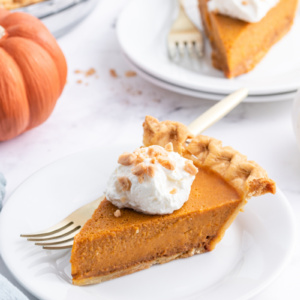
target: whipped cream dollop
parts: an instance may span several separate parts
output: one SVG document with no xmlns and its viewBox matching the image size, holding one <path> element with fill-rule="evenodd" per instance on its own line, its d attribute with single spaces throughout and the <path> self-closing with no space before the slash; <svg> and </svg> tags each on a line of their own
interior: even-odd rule
<svg viewBox="0 0 300 300">
<path fill-rule="evenodd" d="M 106 199 L 119 208 L 131 208 L 137 211 L 147 214 L 169 214 L 178 209 L 188 200 L 192 184 L 198 169 L 194 166 L 192 161 L 184 158 L 177 153 L 173 151 L 173 147 L 170 142 L 165 148 L 158 146 L 154 146 L 139 148 L 132 153 L 123 153 L 118 160 L 118 165 L 108 181 L 107 188 L 105 193 Z"/>
<path fill-rule="evenodd" d="M 259 22 L 269 11 L 272 8 L 278 4 L 279 0 L 210 0 L 208 3 L 208 10 L 212 11 L 248 22 L 252 23 Z"/>
</svg>

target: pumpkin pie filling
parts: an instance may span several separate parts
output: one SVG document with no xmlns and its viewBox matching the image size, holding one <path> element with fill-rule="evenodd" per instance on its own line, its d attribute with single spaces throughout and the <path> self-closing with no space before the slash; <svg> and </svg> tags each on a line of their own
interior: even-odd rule
<svg viewBox="0 0 300 300">
<path fill-rule="evenodd" d="M 101 276 L 129 268 L 143 262 L 147 268 L 156 260 L 167 261 L 170 256 L 178 255 L 178 257 L 190 256 L 192 251 L 205 252 L 213 249 L 220 230 L 220 225 L 225 223 L 242 201 L 241 196 L 227 183 L 219 176 L 200 167 L 193 184 L 189 199 L 182 208 L 169 215 L 148 215 L 136 212 L 130 209 L 123 209 L 120 218 L 113 217 L 117 208 L 107 200 L 103 201 L 93 215 L 92 219 L 88 221 L 77 238 L 73 252 L 77 252 L 76 257 L 72 256 L 72 274 L 74 282 L 83 280 L 92 276 Z M 211 190 L 217 192 L 212 194 Z"/>
<path fill-rule="evenodd" d="M 71 257 L 73 284 L 82 285 L 97 283 L 145 269 L 155 264 L 159 264 L 213 250 L 218 242 L 222 239 L 225 231 L 251 196 L 260 195 L 268 192 L 275 193 L 275 183 L 268 178 L 264 170 L 255 163 L 248 161 L 246 157 L 229 147 L 222 147 L 221 142 L 205 136 L 197 136 L 187 145 L 181 144 L 187 136 L 191 137 L 185 126 L 179 123 L 172 122 L 168 123 L 158 122 L 155 118 L 147 117 L 144 126 L 144 145 L 154 142 L 158 144 L 166 144 L 172 140 L 174 146 L 183 156 L 193 160 L 198 170 L 188 199 L 181 208 L 170 214 L 162 215 L 148 215 L 126 208 L 120 209 L 120 214 L 115 214 L 117 207 L 105 199 L 99 205 L 92 217 L 75 237 Z M 174 128 L 177 128 L 175 136 Z"/>
<path fill-rule="evenodd" d="M 223 71 L 225 76 L 229 78 L 235 77 L 250 71 L 256 66 L 267 53 L 273 45 L 279 41 L 291 28 L 297 8 L 298 0 L 280 0 L 278 4 L 270 10 L 262 20 L 256 23 L 250 23 L 243 21 L 214 12 L 209 11 L 207 4 L 208 0 L 198 0 L 202 20 L 206 34 L 209 38 L 212 49 L 212 63 L 215 68 Z"/>
</svg>

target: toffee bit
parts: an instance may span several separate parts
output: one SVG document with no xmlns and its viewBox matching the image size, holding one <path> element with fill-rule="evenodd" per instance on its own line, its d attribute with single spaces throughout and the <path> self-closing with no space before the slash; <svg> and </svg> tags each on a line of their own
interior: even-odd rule
<svg viewBox="0 0 300 300">
<path fill-rule="evenodd" d="M 135 159 L 136 159 L 136 155 L 132 154 L 133 153 L 124 152 L 124 153 L 120 155 L 118 159 L 118 163 L 124 165 L 124 166 L 128 166 L 134 163 Z"/>
<path fill-rule="evenodd" d="M 171 171 L 175 170 L 176 165 L 175 162 L 171 162 L 171 160 L 167 158 L 162 157 L 158 157 L 158 162 L 165 168 L 169 170 L 173 170 Z"/>
<path fill-rule="evenodd" d="M 153 178 L 155 176 L 155 172 L 156 168 L 154 165 L 151 165 L 147 166 L 147 175 Z"/>
<path fill-rule="evenodd" d="M 145 163 L 140 163 L 133 168 L 132 169 L 131 171 L 134 175 L 139 176 L 140 176 L 146 173 L 147 171 L 147 167 Z"/>
<path fill-rule="evenodd" d="M 195 175 L 198 173 L 198 170 L 194 165 L 192 161 L 189 160 L 185 162 L 184 171 L 185 171 L 190 174 L 194 176 Z"/>
<path fill-rule="evenodd" d="M 121 217 L 121 211 L 118 209 L 114 212 L 114 216 L 118 218 L 119 217 Z"/>
<path fill-rule="evenodd" d="M 165 150 L 169 152 L 172 152 L 173 150 L 173 144 L 174 143 L 170 142 L 169 143 L 165 145 Z"/>
<path fill-rule="evenodd" d="M 122 190 L 125 191 L 129 191 L 131 188 L 131 182 L 129 178 L 124 176 L 122 177 L 118 177 L 118 181 L 121 186 Z"/>
<path fill-rule="evenodd" d="M 177 193 L 177 189 L 175 188 L 173 188 L 170 192 L 170 194 L 176 194 Z"/>
</svg>

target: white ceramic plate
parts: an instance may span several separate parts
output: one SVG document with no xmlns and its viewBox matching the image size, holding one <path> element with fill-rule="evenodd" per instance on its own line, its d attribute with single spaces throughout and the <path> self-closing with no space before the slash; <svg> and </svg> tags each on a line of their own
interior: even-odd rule
<svg viewBox="0 0 300 300">
<path fill-rule="evenodd" d="M 211 100 L 220 100 L 226 97 L 228 95 L 200 91 L 198 90 L 187 88 L 167 82 L 155 77 L 143 70 L 132 62 L 129 57 L 128 58 L 124 52 L 123 54 L 127 61 L 131 66 L 131 68 L 137 72 L 141 77 L 150 82 L 162 88 L 181 94 L 191 96 L 202 99 Z M 291 92 L 286 92 L 274 94 L 262 95 L 251 95 L 246 98 L 243 102 L 261 102 L 280 101 L 293 100 L 296 95 L 296 90 Z"/>
<path fill-rule="evenodd" d="M 279 190 L 276 195 L 268 195 L 251 200 L 247 205 L 244 213 L 239 214 L 221 242 L 213 252 L 178 260 L 93 286 L 79 287 L 71 285 L 70 266 L 70 250 L 46 251 L 19 237 L 20 233 L 32 232 L 46 228 L 56 222 L 81 205 L 97 198 L 102 194 L 108 176 L 113 170 L 117 157 L 122 152 L 132 150 L 136 147 L 120 145 L 119 147 L 96 149 L 70 156 L 45 167 L 26 180 L 12 195 L 5 205 L 0 217 L 0 249 L 5 263 L 19 282 L 38 298 L 43 300 L 122 299 L 204 299 L 209 300 L 230 299 L 248 299 L 262 290 L 279 274 L 292 253 L 295 237 L 295 227 L 293 215 L 287 200 Z"/>
<path fill-rule="evenodd" d="M 226 79 L 220 71 L 216 70 L 211 66 L 210 55 L 210 48 L 207 42 L 205 58 L 199 63 L 192 62 L 189 68 L 185 68 L 170 61 L 167 54 L 167 50 L 166 39 L 168 31 L 176 15 L 176 1 L 170 0 L 146 0 L 142 1 L 136 0 L 132 0 L 119 17 L 117 25 L 117 31 L 118 37 L 121 47 L 124 52 L 134 64 L 149 74 L 165 82 L 185 88 L 202 92 L 206 92 L 220 94 L 228 94 L 242 87 L 249 87 L 251 96 L 258 95 L 265 95 L 290 92 L 294 91 L 300 86 L 300 41 L 298 37 L 300 34 L 300 24 L 298 16 L 291 31 L 279 42 L 274 46 L 254 70 L 249 73 L 230 80 Z M 199 18 L 195 12 L 198 11 L 194 0 L 188 0 L 187 11 L 195 23 L 199 23 Z M 268 101 L 274 101 L 270 97 Z"/>
</svg>

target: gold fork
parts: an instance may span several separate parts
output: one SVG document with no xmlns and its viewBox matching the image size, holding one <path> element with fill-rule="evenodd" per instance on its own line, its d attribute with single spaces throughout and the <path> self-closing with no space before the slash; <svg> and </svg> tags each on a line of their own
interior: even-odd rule
<svg viewBox="0 0 300 300">
<path fill-rule="evenodd" d="M 174 60 L 178 57 L 182 57 L 186 51 L 189 57 L 199 57 L 203 56 L 203 51 L 204 45 L 203 38 L 202 34 L 197 28 L 190 20 L 186 14 L 182 2 L 184 0 L 178 0 L 179 12 L 177 17 L 172 26 L 168 35 L 167 41 L 168 45 L 168 52 L 171 59 Z"/>
<path fill-rule="evenodd" d="M 98 199 L 79 208 L 57 224 L 43 231 L 31 234 L 21 234 L 21 237 L 25 237 L 30 241 L 36 242 L 35 245 L 41 246 L 45 249 L 55 250 L 62 249 L 71 248 L 73 244 L 73 240 L 75 236 L 80 230 L 80 229 L 91 216 L 100 203 L 105 197 L 103 196 Z M 213 106 L 194 121 L 188 126 L 191 132 L 196 136 L 222 118 L 240 103 L 248 94 L 248 89 L 244 88 L 231 94 Z"/>
<path fill-rule="evenodd" d="M 22 234 L 19 236 L 27 238 L 28 241 L 32 241 L 36 242 L 35 245 L 41 246 L 45 249 L 49 249 L 51 250 L 71 248 L 73 244 L 73 240 L 75 236 L 80 230 L 80 229 L 91 216 L 100 203 L 104 199 L 104 195 L 96 200 L 93 201 L 79 208 L 73 212 L 64 219 L 55 225 L 45 230 L 38 232 L 30 234 Z"/>
</svg>

